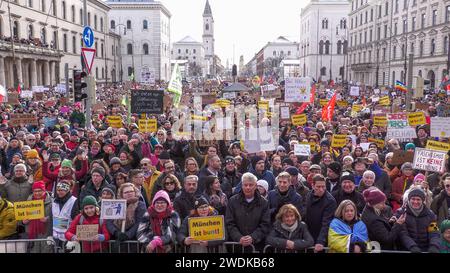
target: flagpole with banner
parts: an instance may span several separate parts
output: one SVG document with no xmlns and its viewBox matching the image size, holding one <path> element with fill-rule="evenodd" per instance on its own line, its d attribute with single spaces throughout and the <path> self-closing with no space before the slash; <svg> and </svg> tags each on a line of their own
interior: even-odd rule
<svg viewBox="0 0 450 273">
<path fill-rule="evenodd" d="M 176 63 L 172 72 L 171 78 L 167 89 L 168 92 L 174 93 L 173 103 L 176 108 L 178 109 L 182 94 L 182 81 L 181 72 L 178 63 Z"/>
</svg>

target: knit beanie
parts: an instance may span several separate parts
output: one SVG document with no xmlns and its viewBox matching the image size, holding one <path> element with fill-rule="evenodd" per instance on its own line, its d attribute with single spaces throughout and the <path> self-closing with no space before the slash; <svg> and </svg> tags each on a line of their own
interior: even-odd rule
<svg viewBox="0 0 450 273">
<path fill-rule="evenodd" d="M 32 188 L 33 192 L 36 189 L 42 189 L 40 190 L 44 191 L 46 190 L 45 185 L 46 184 L 42 181 L 37 181 L 33 183 Z"/>
<path fill-rule="evenodd" d="M 110 161 L 110 166 L 114 165 L 115 164 L 121 164 L 120 159 L 117 157 L 113 157 Z"/>
<path fill-rule="evenodd" d="M 299 172 L 298 168 L 291 166 L 289 167 L 285 170 L 285 171 L 289 173 L 291 176 L 295 176 L 299 174 Z"/>
<path fill-rule="evenodd" d="M 343 160 L 344 161 L 348 159 L 350 159 L 353 164 L 354 160 L 352 156 L 348 155 L 344 157 Z"/>
<path fill-rule="evenodd" d="M 64 159 L 61 164 L 61 168 L 62 167 L 72 168 L 72 161 L 68 159 Z"/>
<path fill-rule="evenodd" d="M 257 186 L 260 186 L 264 188 L 267 194 L 268 192 L 268 182 L 265 180 L 258 180 L 257 182 Z"/>
<path fill-rule="evenodd" d="M 98 205 L 97 201 L 95 197 L 91 195 L 89 195 L 85 197 L 82 201 L 81 206 L 83 210 L 85 206 L 92 205 L 96 207 L 98 207 Z"/>
<path fill-rule="evenodd" d="M 37 150 L 33 149 L 31 150 L 29 150 L 27 154 L 27 159 L 30 159 L 39 158 L 39 156 Z"/>
<path fill-rule="evenodd" d="M 401 170 L 402 172 L 406 169 L 413 169 L 413 167 L 412 163 L 408 162 L 406 162 L 401 166 Z"/>
<path fill-rule="evenodd" d="M 110 193 L 113 197 L 113 200 L 116 196 L 116 187 L 114 185 L 110 184 L 109 184 L 103 188 L 101 192 L 102 193 L 106 191 L 106 192 Z"/>
<path fill-rule="evenodd" d="M 441 233 L 443 233 L 448 229 L 450 229 L 450 220 L 446 219 L 447 220 L 443 220 L 441 223 L 440 228 Z"/>
<path fill-rule="evenodd" d="M 154 206 L 156 201 L 161 200 L 162 200 L 166 201 L 169 206 L 171 203 L 170 198 L 167 192 L 163 190 L 161 190 L 156 193 L 154 199 L 153 197 L 152 205 Z"/>
<path fill-rule="evenodd" d="M 414 188 L 416 189 L 411 190 L 408 195 L 408 200 L 411 200 L 412 197 L 418 197 L 422 199 L 422 201 L 425 201 L 425 194 L 423 190 L 419 188 Z"/>
<path fill-rule="evenodd" d="M 386 201 L 386 197 L 384 193 L 380 190 L 377 188 L 373 186 L 372 186 L 367 189 L 363 191 L 363 196 L 366 203 L 373 207 L 374 206 L 380 203 L 384 203 Z"/>
<path fill-rule="evenodd" d="M 353 173 L 348 171 L 344 171 L 346 172 L 343 172 L 340 178 L 340 181 L 341 183 L 346 180 L 353 181 L 351 182 L 355 183 L 355 178 Z"/>
<path fill-rule="evenodd" d="M 100 174 L 104 179 L 105 177 L 105 170 L 103 168 L 97 167 L 95 168 L 93 168 L 92 172 L 91 170 L 91 174 L 96 173 Z"/>
<path fill-rule="evenodd" d="M 264 160 L 263 158 L 259 156 L 256 156 L 252 158 L 251 161 L 252 168 L 255 169 L 256 166 L 259 161 L 263 161 Z"/>
<path fill-rule="evenodd" d="M 410 149 L 415 149 L 416 148 L 415 144 L 411 143 L 407 143 L 405 146 L 405 151 L 409 150 Z"/>
<path fill-rule="evenodd" d="M 423 173 L 418 173 L 414 178 L 414 182 L 416 182 L 418 180 L 426 181 L 426 179 L 425 175 L 421 174 Z"/>
<path fill-rule="evenodd" d="M 205 204 L 209 205 L 209 203 L 207 199 L 205 197 L 201 196 L 195 200 L 194 205 L 195 209 L 197 209 L 201 206 L 205 205 Z"/>
<path fill-rule="evenodd" d="M 331 169 L 335 174 L 340 175 L 342 170 L 342 167 L 340 163 L 335 161 L 329 164 L 327 168 Z"/>
</svg>

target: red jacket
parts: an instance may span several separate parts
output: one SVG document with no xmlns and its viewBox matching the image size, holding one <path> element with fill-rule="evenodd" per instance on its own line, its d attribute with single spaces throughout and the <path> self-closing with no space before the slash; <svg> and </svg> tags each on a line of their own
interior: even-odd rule
<svg viewBox="0 0 450 273">
<path fill-rule="evenodd" d="M 65 143 L 66 147 L 71 151 L 72 151 L 76 148 L 78 147 L 79 143 L 77 142 L 68 141 L 66 142 Z"/>
<path fill-rule="evenodd" d="M 43 180 L 46 186 L 46 190 L 52 192 L 53 192 L 54 183 L 55 183 L 58 177 L 58 175 L 61 165 L 57 166 L 52 172 L 49 168 L 49 162 L 46 162 L 44 161 L 42 166 Z"/>
<path fill-rule="evenodd" d="M 88 241 L 81 242 L 83 250 L 83 253 L 88 253 L 99 252 L 108 248 L 108 243 L 106 242 L 110 240 L 110 235 L 106 227 L 106 221 L 103 221 L 101 227 L 99 222 L 100 216 L 96 214 L 95 216 L 89 217 L 84 216 L 84 220 L 82 225 L 95 225 L 95 224 L 99 225 L 98 234 L 103 234 L 105 237 L 105 242 L 101 243 L 97 241 L 88 242 Z M 80 221 L 82 215 L 81 213 L 75 217 L 75 218 L 71 223 L 69 228 L 65 234 L 65 238 L 69 241 L 71 241 L 72 237 L 76 235 L 76 231 Z"/>
<path fill-rule="evenodd" d="M 70 176 L 61 177 L 59 176 L 59 172 L 60 166 L 56 167 L 54 171 L 50 171 L 48 162 L 44 162 L 42 168 L 43 172 L 44 182 L 46 183 L 46 187 L 48 191 L 53 191 L 53 189 L 54 183 L 60 180 L 73 180 L 74 178 L 74 177 Z M 89 161 L 86 160 L 82 161 L 82 167 L 80 170 L 76 171 L 75 172 L 75 179 L 78 181 L 80 180 L 87 174 L 89 166 L 88 167 L 88 162 Z M 75 184 L 73 190 L 72 188 L 72 192 L 75 197 L 78 197 L 78 191 L 79 193 L 78 184 Z"/>
</svg>

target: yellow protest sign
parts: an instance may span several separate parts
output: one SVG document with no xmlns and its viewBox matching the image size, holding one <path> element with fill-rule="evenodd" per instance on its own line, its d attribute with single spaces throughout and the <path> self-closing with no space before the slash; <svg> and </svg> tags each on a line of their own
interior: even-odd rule
<svg viewBox="0 0 450 273">
<path fill-rule="evenodd" d="M 139 124 L 138 122 L 139 127 L 139 131 L 144 133 L 151 132 L 156 132 L 157 130 L 157 120 L 155 119 L 151 119 L 147 120 L 139 120 Z"/>
<path fill-rule="evenodd" d="M 317 144 L 314 142 L 309 142 L 310 147 L 310 151 L 312 152 L 316 152 L 317 150 Z"/>
<path fill-rule="evenodd" d="M 387 117 L 385 116 L 375 116 L 373 117 L 374 123 L 374 125 L 377 126 L 382 127 L 386 127 L 387 125 Z"/>
<path fill-rule="evenodd" d="M 292 123 L 294 126 L 298 126 L 306 124 L 307 120 L 307 118 L 306 114 L 303 114 L 299 115 L 293 115 L 291 119 Z"/>
<path fill-rule="evenodd" d="M 385 144 L 385 141 L 382 139 L 368 138 L 368 140 L 370 143 L 374 143 L 378 146 L 376 147 L 383 148 L 384 148 Z"/>
<path fill-rule="evenodd" d="M 410 126 L 414 126 L 426 124 L 426 120 L 424 112 L 416 112 L 414 113 L 409 113 L 408 116 L 408 122 Z"/>
<path fill-rule="evenodd" d="M 329 101 L 330 100 L 324 99 L 320 99 L 320 105 L 323 106 L 327 105 Z"/>
<path fill-rule="evenodd" d="M 361 111 L 363 108 L 363 106 L 362 105 L 354 104 L 352 107 L 352 112 L 356 112 L 356 113 Z"/>
<path fill-rule="evenodd" d="M 429 140 L 427 142 L 426 149 L 441 151 L 448 152 L 450 149 L 450 144 L 442 142 Z"/>
<path fill-rule="evenodd" d="M 269 101 L 259 101 L 258 104 L 258 108 L 261 109 L 269 110 Z"/>
<path fill-rule="evenodd" d="M 107 119 L 107 121 L 109 125 L 110 126 L 114 128 L 122 128 L 122 118 L 119 116 L 108 116 Z"/>
<path fill-rule="evenodd" d="M 31 200 L 33 201 L 14 202 L 14 207 L 15 219 L 19 221 L 20 220 L 31 220 L 44 218 L 44 204 L 43 200 Z"/>
<path fill-rule="evenodd" d="M 195 240 L 204 241 L 225 240 L 224 225 L 224 215 L 219 216 L 199 217 L 192 217 L 188 218 L 189 232 L 189 236 Z"/>
<path fill-rule="evenodd" d="M 348 107 L 349 103 L 346 101 L 337 101 L 338 108 L 339 107 Z"/>
<path fill-rule="evenodd" d="M 191 115 L 191 118 L 194 120 L 207 121 L 207 117 L 202 116 L 198 115 Z"/>
<path fill-rule="evenodd" d="M 340 148 L 345 146 L 347 137 L 346 135 L 338 135 L 334 134 L 332 138 L 332 142 L 331 147 L 336 148 Z"/>
<path fill-rule="evenodd" d="M 379 100 L 379 104 L 385 106 L 390 106 L 391 104 L 389 96 L 383 96 L 385 97 L 381 97 Z"/>
<path fill-rule="evenodd" d="M 229 100 L 223 99 L 217 99 L 215 103 L 217 105 L 223 108 L 230 106 L 231 102 Z"/>
</svg>

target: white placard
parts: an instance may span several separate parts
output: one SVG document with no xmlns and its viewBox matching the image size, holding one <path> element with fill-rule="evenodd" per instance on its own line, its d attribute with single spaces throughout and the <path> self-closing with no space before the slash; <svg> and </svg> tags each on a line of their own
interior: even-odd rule
<svg viewBox="0 0 450 273">
<path fill-rule="evenodd" d="M 247 129 L 244 138 L 244 146 L 245 150 L 249 153 L 254 153 L 262 151 L 272 151 L 276 150 L 275 139 L 274 135 L 271 130 L 271 127 L 264 126 L 259 128 L 251 128 Z"/>
<path fill-rule="evenodd" d="M 431 118 L 430 135 L 433 137 L 438 137 L 445 138 L 450 137 L 450 116 L 449 118 L 441 117 L 433 117 Z"/>
<path fill-rule="evenodd" d="M 281 119 L 290 119 L 290 115 L 289 106 L 285 106 L 287 107 L 280 107 L 280 111 Z"/>
<path fill-rule="evenodd" d="M 378 95 L 379 93 L 380 95 L 380 90 L 378 89 L 374 89 L 374 94 Z"/>
<path fill-rule="evenodd" d="M 55 88 L 57 92 L 64 94 L 66 93 L 66 85 L 64 84 L 57 84 L 56 88 Z"/>
<path fill-rule="evenodd" d="M 294 147 L 294 153 L 295 155 L 304 156 L 310 156 L 310 147 L 312 147 L 308 144 L 295 144 Z"/>
<path fill-rule="evenodd" d="M 416 131 L 415 128 L 410 127 L 407 127 L 403 128 L 399 128 L 401 129 L 395 128 L 388 128 L 387 130 L 386 139 L 387 141 L 391 139 L 397 139 L 400 141 L 407 141 L 417 137 Z"/>
<path fill-rule="evenodd" d="M 441 151 L 429 150 L 421 148 L 416 148 L 414 156 L 413 167 L 415 169 L 428 171 L 435 172 L 443 172 L 445 168 L 445 161 L 446 153 Z"/>
<path fill-rule="evenodd" d="M 32 92 L 34 93 L 38 92 L 39 93 L 43 93 L 44 91 L 44 87 L 42 86 L 32 86 Z"/>
<path fill-rule="evenodd" d="M 225 130 L 232 129 L 232 126 L 231 117 L 226 117 L 224 118 L 216 118 L 216 123 L 218 131 L 219 130 Z"/>
<path fill-rule="evenodd" d="M 363 151 L 367 151 L 368 150 L 371 143 L 361 143 L 359 144 Z"/>
<path fill-rule="evenodd" d="M 126 217 L 126 207 L 127 201 L 125 200 L 116 200 L 110 199 L 112 200 L 102 200 L 101 205 L 101 218 L 104 219 L 125 219 Z"/>
<path fill-rule="evenodd" d="M 357 86 L 351 86 L 350 91 L 350 96 L 360 96 L 360 88 Z"/>
<path fill-rule="evenodd" d="M 275 85 L 271 84 L 267 85 L 263 85 L 259 88 L 261 88 L 261 92 L 273 91 L 276 90 L 277 87 Z"/>
<path fill-rule="evenodd" d="M 236 93 L 234 92 L 224 92 L 223 94 L 223 98 L 226 99 L 235 99 L 236 97 Z"/>
<path fill-rule="evenodd" d="M 311 83 L 311 79 L 308 77 L 290 77 L 285 79 L 285 102 L 309 102 L 310 100 Z"/>
<path fill-rule="evenodd" d="M 20 94 L 20 97 L 23 98 L 33 98 L 33 91 L 29 90 L 22 90 Z"/>
</svg>

